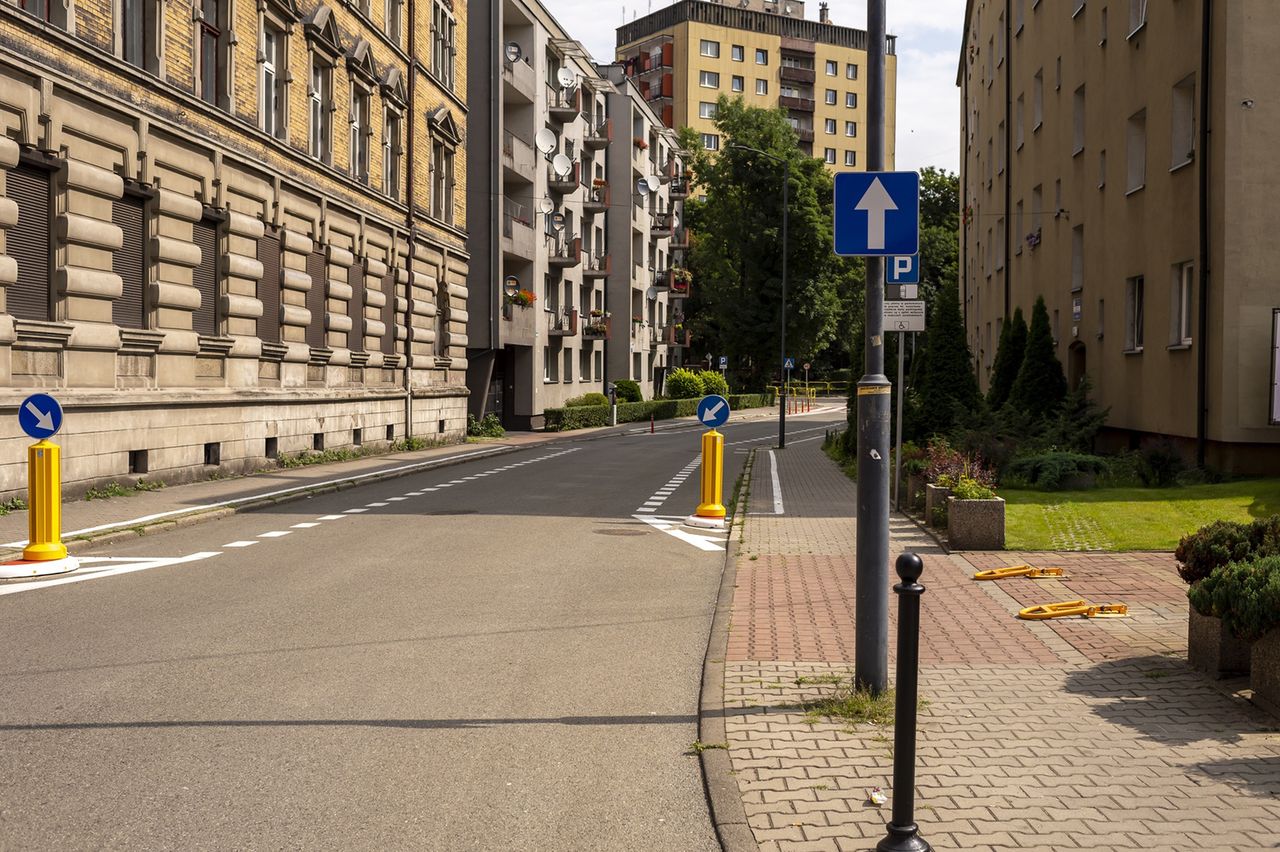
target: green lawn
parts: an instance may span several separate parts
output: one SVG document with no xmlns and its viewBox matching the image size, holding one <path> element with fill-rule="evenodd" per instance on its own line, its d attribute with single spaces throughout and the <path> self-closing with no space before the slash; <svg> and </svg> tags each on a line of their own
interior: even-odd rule
<svg viewBox="0 0 1280 852">
<path fill-rule="evenodd" d="M 1216 519 L 1244 521 L 1280 513 L 1280 479 L 1260 479 L 1162 489 L 1134 488 L 1106 488 L 1081 491 L 1049 492 L 1010 489 L 1000 491 L 1006 502 L 1006 548 L 1014 550 L 1096 549 L 1113 550 L 1173 550 L 1182 536 Z"/>
</svg>

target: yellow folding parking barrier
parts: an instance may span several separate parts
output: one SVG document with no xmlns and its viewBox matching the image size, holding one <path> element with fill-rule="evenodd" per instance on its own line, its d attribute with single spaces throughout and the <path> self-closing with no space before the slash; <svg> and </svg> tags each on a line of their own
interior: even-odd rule
<svg viewBox="0 0 1280 852">
<path fill-rule="evenodd" d="M 1127 604 L 1106 604 L 1100 605 L 1090 604 L 1083 600 L 1073 600 L 1032 606 L 1021 609 L 1018 614 L 1018 618 L 1026 620 L 1038 620 L 1076 616 L 1089 618 L 1126 617 L 1128 613 Z"/>
<path fill-rule="evenodd" d="M 1063 568 L 1038 568 L 1026 565 L 1015 566 L 976 572 L 973 576 L 973 580 L 985 581 L 998 580 L 1016 577 L 1023 577 L 1032 579 L 1055 578 L 1065 578 Z"/>
</svg>

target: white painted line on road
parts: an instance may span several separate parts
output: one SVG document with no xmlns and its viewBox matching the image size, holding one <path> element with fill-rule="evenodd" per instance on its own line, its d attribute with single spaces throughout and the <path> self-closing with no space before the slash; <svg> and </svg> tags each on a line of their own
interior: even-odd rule
<svg viewBox="0 0 1280 852">
<path fill-rule="evenodd" d="M 319 523 L 315 522 L 302 522 L 297 524 L 293 524 L 291 528 L 298 529 L 306 529 L 313 528 L 320 525 Z"/>
<path fill-rule="evenodd" d="M 784 514 L 784 510 L 776 454 L 774 450 L 769 450 L 771 482 L 773 497 L 774 514 L 779 515 Z"/>
<path fill-rule="evenodd" d="M 649 508 L 641 507 L 637 509 L 637 512 L 656 512 L 656 508 Z"/>
<path fill-rule="evenodd" d="M 701 550 L 709 552 L 722 552 L 726 549 L 724 541 L 715 537 L 697 533 L 691 533 L 656 518 L 637 514 L 632 516 L 650 526 L 689 544 Z"/>
<path fill-rule="evenodd" d="M 355 514 L 367 512 L 369 510 L 366 508 L 354 508 L 352 509 L 345 510 L 344 514 Z"/>
<path fill-rule="evenodd" d="M 317 520 L 322 521 L 331 521 L 344 519 L 347 516 L 340 514 L 332 514 L 328 515 L 319 516 Z"/>
<path fill-rule="evenodd" d="M 400 502 L 405 501 L 408 497 L 390 497 L 386 499 L 389 502 Z"/>
<path fill-rule="evenodd" d="M 270 531 L 258 535 L 258 538 L 279 538 L 292 534 L 288 529 L 283 531 Z"/>
<path fill-rule="evenodd" d="M 194 562 L 220 555 L 220 551 L 194 553 L 184 557 L 78 557 L 82 567 L 71 574 L 54 579 L 0 586 L 0 596 L 48 588 L 160 567 L 164 567 Z"/>
<path fill-rule="evenodd" d="M 236 541 L 223 545 L 224 548 L 242 548 L 252 546 L 260 543 L 257 541 L 239 540 L 241 541 Z"/>
<path fill-rule="evenodd" d="M 406 493 L 406 496 L 422 496 L 423 492 L 421 491 L 412 491 Z"/>
<path fill-rule="evenodd" d="M 435 487 L 431 487 L 429 488 L 425 488 L 420 492 L 418 492 L 418 496 L 424 493 L 433 492 L 439 489 Z"/>
<path fill-rule="evenodd" d="M 382 508 L 390 504 L 386 502 L 373 502 L 368 504 L 365 504 L 367 508 Z"/>
</svg>

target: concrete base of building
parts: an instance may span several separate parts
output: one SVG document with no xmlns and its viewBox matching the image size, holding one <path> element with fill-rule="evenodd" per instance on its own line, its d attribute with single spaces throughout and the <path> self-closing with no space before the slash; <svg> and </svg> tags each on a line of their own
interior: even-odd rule
<svg viewBox="0 0 1280 852">
<path fill-rule="evenodd" d="M 1206 444 L 1205 452 L 1206 466 L 1209 470 L 1244 476 L 1280 476 L 1280 439 L 1272 443 L 1250 442 L 1230 442 L 1209 440 Z M 1112 454 L 1130 450 L 1138 451 L 1157 441 L 1168 441 L 1177 449 L 1187 467 L 1195 467 L 1196 440 L 1192 437 L 1164 435 L 1117 428 L 1103 428 L 1094 445 L 1099 453 Z"/>
</svg>

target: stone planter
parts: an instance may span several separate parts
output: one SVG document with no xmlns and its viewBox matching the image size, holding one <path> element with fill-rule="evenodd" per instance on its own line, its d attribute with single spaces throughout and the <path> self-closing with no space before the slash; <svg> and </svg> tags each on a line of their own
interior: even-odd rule
<svg viewBox="0 0 1280 852">
<path fill-rule="evenodd" d="M 1250 685 L 1253 691 L 1253 702 L 1280 717 L 1280 629 L 1273 629 L 1253 644 L 1250 662 Z"/>
<path fill-rule="evenodd" d="M 925 488 L 925 520 L 927 525 L 939 527 L 945 526 L 946 501 L 950 494 L 950 489 L 928 484 Z M 940 519 L 935 516 L 935 509 L 941 509 L 944 517 Z"/>
<path fill-rule="evenodd" d="M 1005 501 L 1001 498 L 962 500 L 952 497 L 947 497 L 947 528 L 948 544 L 952 550 L 1003 550 L 1005 539 Z"/>
<path fill-rule="evenodd" d="M 921 508 L 924 504 L 924 496 L 926 482 L 924 473 L 910 474 L 906 476 L 907 488 L 904 503 L 910 508 Z"/>
<path fill-rule="evenodd" d="M 1236 638 L 1224 628 L 1220 618 L 1201 614 L 1190 606 L 1188 628 L 1188 661 L 1192 667 L 1216 679 L 1246 674 L 1250 671 L 1251 643 Z"/>
</svg>

